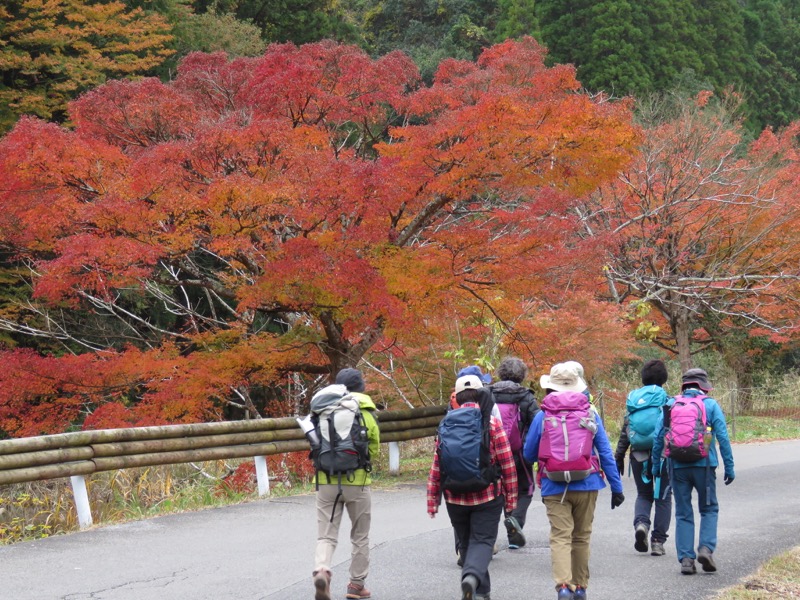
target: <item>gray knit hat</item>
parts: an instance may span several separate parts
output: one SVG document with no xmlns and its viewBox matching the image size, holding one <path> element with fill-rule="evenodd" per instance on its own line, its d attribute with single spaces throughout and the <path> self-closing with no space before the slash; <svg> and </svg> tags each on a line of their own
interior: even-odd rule
<svg viewBox="0 0 800 600">
<path fill-rule="evenodd" d="M 344 385 L 349 392 L 364 392 L 365 388 L 365 383 L 362 375 L 360 371 L 354 368 L 344 368 L 337 374 L 335 383 Z"/>
</svg>

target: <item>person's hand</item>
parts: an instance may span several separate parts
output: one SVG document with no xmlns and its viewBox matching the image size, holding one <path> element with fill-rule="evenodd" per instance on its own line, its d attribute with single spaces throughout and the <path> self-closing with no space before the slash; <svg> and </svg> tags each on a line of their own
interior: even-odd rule
<svg viewBox="0 0 800 600">
<path fill-rule="evenodd" d="M 657 477 L 660 475 L 661 471 L 661 461 L 652 461 L 652 465 L 651 470 L 652 475 Z"/>
<path fill-rule="evenodd" d="M 625 499 L 623 492 L 612 492 L 611 501 L 611 506 L 612 510 L 623 503 Z"/>
<path fill-rule="evenodd" d="M 618 472 L 619 472 L 620 476 L 624 475 L 625 466 L 624 457 L 619 457 L 621 458 L 616 459 L 616 463 Z"/>
<path fill-rule="evenodd" d="M 735 477 L 735 475 L 731 472 L 725 472 L 724 477 L 724 485 L 728 485 L 734 481 Z"/>
</svg>

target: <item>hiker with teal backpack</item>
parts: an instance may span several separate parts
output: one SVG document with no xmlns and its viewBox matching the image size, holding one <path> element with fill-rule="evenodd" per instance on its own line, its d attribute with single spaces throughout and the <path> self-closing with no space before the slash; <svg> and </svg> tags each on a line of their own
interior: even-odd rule
<svg viewBox="0 0 800 600">
<path fill-rule="evenodd" d="M 490 386 L 497 407 L 514 456 L 518 483 L 518 497 L 517 508 L 511 513 L 506 513 L 504 523 L 508 539 L 509 549 L 517 549 L 526 545 L 526 539 L 522 531 L 525 525 L 527 512 L 531 502 L 535 486 L 534 481 L 533 465 L 524 460 L 522 453 L 522 443 L 539 409 L 533 390 L 521 385 L 528 373 L 528 368 L 521 359 L 514 357 L 505 357 L 494 372 L 499 381 Z"/>
<path fill-rule="evenodd" d="M 477 375 L 468 375 L 457 378 L 455 386 L 456 398 L 459 406 L 445 415 L 438 428 L 436 447 L 427 483 L 427 511 L 432 519 L 436 516 L 443 495 L 450 522 L 458 537 L 463 563 L 460 582 L 463 600 L 490 600 L 491 582 L 488 570 L 497 536 L 499 519 L 503 511 L 512 512 L 517 504 L 517 480 L 512 453 L 501 421 L 491 414 L 492 406 L 491 394 Z"/>
<path fill-rule="evenodd" d="M 708 380 L 708 375 L 703 369 L 693 368 L 682 374 L 682 393 L 675 397 L 670 410 L 665 412 L 658 424 L 652 455 L 652 474 L 661 473 L 662 459 L 667 461 L 670 474 L 670 483 L 675 502 L 675 534 L 677 555 L 682 574 L 689 575 L 696 573 L 695 559 L 706 572 L 715 572 L 717 568 L 713 555 L 716 549 L 719 506 L 716 491 L 716 470 L 720 462 L 716 447 L 718 443 L 724 470 L 724 485 L 732 483 L 735 477 L 733 456 L 724 414 L 717 401 L 706 395 L 713 389 Z M 692 492 L 696 490 L 700 520 L 698 545 L 695 553 L 695 526 Z"/>
<path fill-rule="evenodd" d="M 624 475 L 625 455 L 630 450 L 629 466 L 636 484 L 637 494 L 634 510 L 634 548 L 639 552 L 660 556 L 665 554 L 664 544 L 667 539 L 671 521 L 672 499 L 669 493 L 668 471 L 662 468 L 658 475 L 651 475 L 651 454 L 659 420 L 671 400 L 663 388 L 669 376 L 664 361 L 654 359 L 646 362 L 641 371 L 641 379 L 643 386 L 629 393 L 626 403 L 626 412 L 615 453 L 615 458 L 620 475 Z M 652 524 L 650 519 L 652 510 L 655 504 Z M 648 548 L 648 532 L 650 536 L 650 544 Z"/>
<path fill-rule="evenodd" d="M 380 433 L 374 413 L 376 406 L 369 396 L 364 394 L 365 384 L 361 371 L 346 367 L 337 374 L 336 383 L 317 392 L 312 399 L 310 420 L 314 425 L 313 430 L 305 432 L 312 446 L 311 454 L 317 472 L 314 480 L 317 490 L 316 508 L 317 512 L 318 536 L 314 559 L 315 563 L 312 579 L 315 590 L 315 600 L 331 600 L 330 588 L 332 559 L 337 545 L 342 515 L 346 509 L 351 522 L 350 538 L 352 549 L 348 583 L 345 597 L 349 599 L 367 599 L 372 597 L 365 584 L 369 569 L 369 534 L 371 522 L 371 464 L 379 455 Z"/>
<path fill-rule="evenodd" d="M 621 505 L 624 500 L 623 488 L 608 438 L 599 415 L 589 402 L 586 384 L 573 363 L 554 364 L 549 374 L 541 376 L 540 385 L 546 393 L 524 443 L 523 456 L 529 462 L 538 462 L 540 491 L 550 524 L 551 569 L 558 600 L 586 600 L 589 580 L 590 541 L 595 509 L 599 491 L 606 486 L 604 476 L 608 479 L 611 490 L 611 509 Z"/>
</svg>

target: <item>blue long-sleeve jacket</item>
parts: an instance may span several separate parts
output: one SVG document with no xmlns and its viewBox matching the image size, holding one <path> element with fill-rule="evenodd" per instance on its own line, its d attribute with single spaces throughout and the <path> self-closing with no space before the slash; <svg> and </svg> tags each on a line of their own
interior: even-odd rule
<svg viewBox="0 0 800 600">
<path fill-rule="evenodd" d="M 706 412 L 706 422 L 712 429 L 713 436 L 708 455 L 708 465 L 716 468 L 719 464 L 719 458 L 716 448 L 718 443 L 722 459 L 725 474 L 735 477 L 733 455 L 724 414 L 717 401 L 709 397 L 703 399 Z M 663 454 L 666 429 L 663 423 L 663 412 L 656 424 L 656 433 L 652 453 L 652 471 L 655 475 L 660 472 Z M 681 462 L 672 460 L 672 468 L 706 467 L 706 458 L 690 463 Z M 683 391 L 682 395 L 695 397 L 704 393 L 697 389 L 691 388 Z"/>
<path fill-rule="evenodd" d="M 593 453 L 598 456 L 602 471 L 608 479 L 612 492 L 619 493 L 623 491 L 622 482 L 617 469 L 612 449 L 600 416 L 596 414 L 596 420 L 598 428 L 594 438 Z M 526 437 L 523 448 L 523 456 L 529 463 L 538 462 L 539 449 L 543 428 L 544 412 L 540 411 L 535 417 Z M 568 484 L 569 491 L 590 491 L 599 490 L 605 487 L 605 482 L 601 473 L 592 473 L 583 480 L 573 481 Z M 566 483 L 552 481 L 542 476 L 540 492 L 542 497 L 563 494 L 567 485 Z"/>
</svg>

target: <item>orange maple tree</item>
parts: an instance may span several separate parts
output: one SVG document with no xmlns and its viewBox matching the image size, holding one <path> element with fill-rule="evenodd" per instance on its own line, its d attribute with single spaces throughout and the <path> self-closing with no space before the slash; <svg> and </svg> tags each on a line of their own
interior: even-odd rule
<svg viewBox="0 0 800 600">
<path fill-rule="evenodd" d="M 684 369 L 691 368 L 693 350 L 702 344 L 714 346 L 728 363 L 744 395 L 752 386 L 754 346 L 748 346 L 748 338 L 762 338 L 782 342 L 797 334 L 800 321 L 800 267 L 795 249 L 800 231 L 800 200 L 796 193 L 800 168 L 797 139 L 798 123 L 779 133 L 766 129 L 754 142 L 745 142 L 741 120 L 736 117 L 734 98 L 715 101 L 707 91 L 692 99 L 666 98 L 642 107 L 640 113 L 645 130 L 640 154 L 613 182 L 600 186 L 581 209 L 589 231 L 607 244 L 606 267 L 611 293 L 620 303 L 632 299 L 652 305 L 667 324 L 661 344 L 677 354 Z"/>
<path fill-rule="evenodd" d="M 112 81 L 84 95 L 69 107 L 74 131 L 26 118 L 0 142 L 0 237 L 30 269 L 34 296 L 24 315 L 1 325 L 19 335 L 50 337 L 75 356 L 56 358 L 17 351 L 5 353 L 26 365 L 0 375 L 18 378 L 14 395 L 0 384 L 0 426 L 13 434 L 55 430 L 70 422 L 92 427 L 224 418 L 232 405 L 250 413 L 297 409 L 305 391 L 342 366 L 354 365 L 369 352 L 400 357 L 412 347 L 441 342 L 452 319 L 468 320 L 480 310 L 499 326 L 510 349 L 530 348 L 543 310 L 598 314 L 590 293 L 599 285 L 592 261 L 598 245 L 579 241 L 575 199 L 613 177 L 631 158 L 637 139 L 629 104 L 583 94 L 570 66 L 544 67 L 544 50 L 530 38 L 491 47 L 475 62 L 445 60 L 430 87 L 423 84 L 411 59 L 398 52 L 373 60 L 357 48 L 328 42 L 303 46 L 272 45 L 262 57 L 228 60 L 223 54 L 192 54 L 182 62 L 175 81 Z M 70 406 L 59 419 L 33 418 L 25 427 L 12 422 L 28 403 L 52 402 Z M 98 378 L 81 387 L 69 369 Z M 472 340 L 487 335 L 485 324 L 466 332 Z M 36 363 L 65 365 L 48 376 Z M 605 319 L 606 332 L 618 333 L 612 319 Z"/>
</svg>

